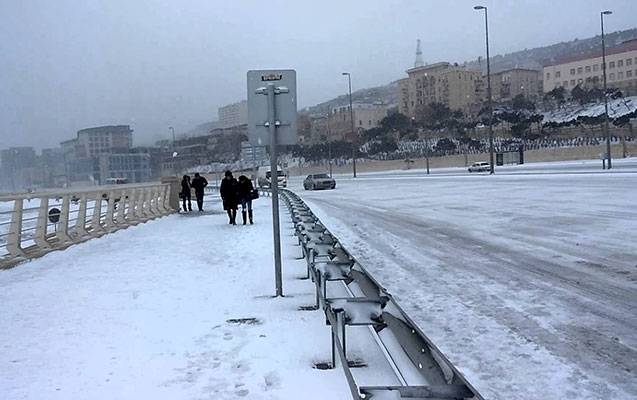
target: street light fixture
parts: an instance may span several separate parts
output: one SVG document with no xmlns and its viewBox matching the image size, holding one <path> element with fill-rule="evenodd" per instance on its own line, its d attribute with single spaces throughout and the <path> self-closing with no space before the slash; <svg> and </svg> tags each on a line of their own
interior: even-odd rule
<svg viewBox="0 0 637 400">
<path fill-rule="evenodd" d="M 605 44 L 604 25 L 604 15 L 611 15 L 612 11 L 605 10 L 600 13 L 601 30 L 602 48 L 602 58 L 603 80 L 604 100 L 605 112 L 604 125 L 606 140 L 606 151 L 607 169 L 612 169 L 611 160 L 611 149 L 609 127 L 608 100 L 607 85 Z"/>
<path fill-rule="evenodd" d="M 488 10 L 486 6 L 476 5 L 473 9 L 479 11 L 484 10 L 485 20 L 486 49 L 487 69 L 487 94 L 488 100 L 489 122 L 489 127 L 488 131 L 489 137 L 490 165 L 490 174 L 494 174 L 495 171 L 494 166 L 494 155 L 493 132 L 492 126 L 493 124 L 493 117 L 492 94 L 491 88 L 490 65 L 489 45 L 488 24 Z"/>
<path fill-rule="evenodd" d="M 356 135 L 354 123 L 353 112 L 352 97 L 351 74 L 348 72 L 343 72 L 342 75 L 348 77 L 349 89 L 349 95 L 350 117 L 351 121 L 352 143 L 353 176 L 355 179 L 357 175 L 356 172 Z"/>
</svg>

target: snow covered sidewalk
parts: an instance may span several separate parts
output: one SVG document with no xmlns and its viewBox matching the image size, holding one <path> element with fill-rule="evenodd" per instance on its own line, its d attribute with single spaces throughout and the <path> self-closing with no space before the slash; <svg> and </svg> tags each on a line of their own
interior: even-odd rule
<svg viewBox="0 0 637 400">
<path fill-rule="evenodd" d="M 314 303 L 312 283 L 296 279 L 304 273 L 304 260 L 295 260 L 298 250 L 286 229 L 287 214 L 282 214 L 282 245 L 285 298 L 272 298 L 274 291 L 271 216 L 268 198 L 255 202 L 255 226 L 229 226 L 225 215 L 220 212 L 208 214 L 174 215 L 96 239 L 0 273 L 0 399 L 225 399 L 236 398 L 265 399 L 349 399 L 346 382 L 340 369 L 326 371 L 313 369 L 313 362 L 326 360 L 330 353 L 330 336 L 322 314 L 298 311 L 298 307 Z"/>
</svg>

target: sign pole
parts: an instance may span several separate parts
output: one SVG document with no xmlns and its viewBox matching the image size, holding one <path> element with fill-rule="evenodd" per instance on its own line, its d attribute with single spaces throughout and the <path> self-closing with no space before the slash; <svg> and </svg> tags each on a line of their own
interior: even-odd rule
<svg viewBox="0 0 637 400">
<path fill-rule="evenodd" d="M 268 118 L 270 141 L 270 169 L 271 173 L 270 180 L 272 204 L 273 227 L 274 247 L 275 275 L 276 293 L 276 297 L 283 297 L 282 280 L 281 253 L 280 236 L 279 208 L 278 195 L 278 176 L 277 159 L 276 116 L 275 93 L 275 87 L 273 83 L 268 83 L 267 89 Z"/>
</svg>

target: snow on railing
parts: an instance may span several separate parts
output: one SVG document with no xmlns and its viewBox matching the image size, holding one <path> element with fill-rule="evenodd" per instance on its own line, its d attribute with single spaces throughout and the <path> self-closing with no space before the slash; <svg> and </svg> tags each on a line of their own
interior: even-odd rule
<svg viewBox="0 0 637 400">
<path fill-rule="evenodd" d="M 171 203 L 171 193 L 174 189 L 168 184 L 150 184 L 105 186 L 83 190 L 70 190 L 8 195 L 0 196 L 0 268 L 9 268 L 22 261 L 41 256 L 51 251 L 62 249 L 74 244 L 175 212 L 174 204 Z"/>
</svg>

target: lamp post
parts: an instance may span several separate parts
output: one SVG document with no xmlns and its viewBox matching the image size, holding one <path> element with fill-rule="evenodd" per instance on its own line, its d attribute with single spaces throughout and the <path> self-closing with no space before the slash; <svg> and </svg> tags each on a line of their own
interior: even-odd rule
<svg viewBox="0 0 637 400">
<path fill-rule="evenodd" d="M 604 24 L 604 16 L 612 14 L 612 11 L 607 10 L 600 12 L 601 31 L 602 47 L 602 60 L 603 80 L 604 100 L 605 112 L 604 125 L 606 140 L 606 151 L 607 169 L 612 169 L 611 160 L 611 149 L 609 127 L 608 101 L 606 68 L 605 47 Z"/>
<path fill-rule="evenodd" d="M 349 91 L 349 95 L 350 117 L 351 121 L 352 143 L 353 175 L 354 179 L 357 176 L 356 171 L 356 134 L 355 130 L 353 112 L 352 97 L 351 74 L 348 72 L 344 72 L 341 74 L 348 77 Z"/>
<path fill-rule="evenodd" d="M 493 132 L 492 128 L 493 120 L 492 93 L 491 89 L 490 64 L 489 46 L 488 23 L 488 11 L 486 6 L 476 5 L 478 6 L 474 6 L 474 10 L 484 10 L 485 22 L 486 47 L 487 69 L 487 96 L 488 100 L 489 120 L 489 127 L 488 131 L 489 137 L 490 159 L 490 174 L 494 174 L 495 171 L 494 166 L 494 155 Z"/>
<path fill-rule="evenodd" d="M 328 115 L 325 117 L 326 121 L 326 130 L 328 146 L 328 155 L 329 173 L 331 179 L 332 177 L 332 163 L 333 165 L 332 158 L 331 143 L 330 124 L 329 126 L 330 111 L 328 111 Z"/>
<path fill-rule="evenodd" d="M 173 168 L 173 174 L 176 174 L 176 168 L 175 161 L 176 163 L 175 156 L 176 156 L 175 151 L 175 134 L 174 127 L 170 126 L 168 128 L 172 133 L 171 153 L 171 157 Z"/>
</svg>

